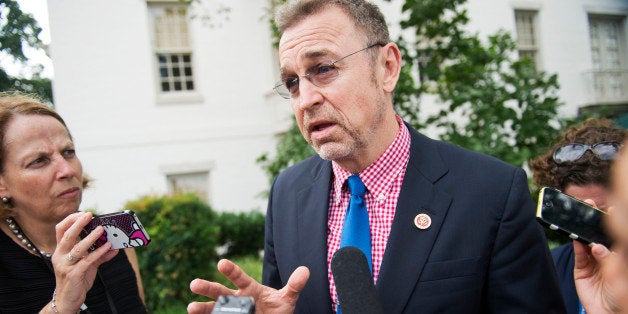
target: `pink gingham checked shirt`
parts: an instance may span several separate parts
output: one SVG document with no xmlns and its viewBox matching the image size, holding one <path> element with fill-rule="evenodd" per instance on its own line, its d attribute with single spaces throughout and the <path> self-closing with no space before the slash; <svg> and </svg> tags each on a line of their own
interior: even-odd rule
<svg viewBox="0 0 628 314">
<path fill-rule="evenodd" d="M 395 139 L 383 154 L 371 165 L 358 174 L 367 188 L 365 198 L 369 219 L 371 235 L 373 278 L 376 283 L 392 223 L 394 218 L 395 211 L 409 157 L 410 141 L 410 135 L 408 130 L 401 118 L 397 116 L 400 129 Z M 330 195 L 327 244 L 328 248 L 327 256 L 328 276 L 330 287 L 330 294 L 335 311 L 338 301 L 335 284 L 331 270 L 331 260 L 333 255 L 339 248 L 343 224 L 350 197 L 350 193 L 346 184 L 347 178 L 352 174 L 342 168 L 332 161 L 332 166 L 334 179 Z"/>
</svg>

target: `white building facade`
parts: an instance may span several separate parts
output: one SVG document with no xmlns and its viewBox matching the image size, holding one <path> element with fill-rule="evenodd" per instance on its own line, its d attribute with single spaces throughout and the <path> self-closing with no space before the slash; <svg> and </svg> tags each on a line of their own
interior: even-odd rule
<svg viewBox="0 0 628 314">
<path fill-rule="evenodd" d="M 232 211 L 264 210 L 266 202 L 263 192 L 269 189 L 268 179 L 256 160 L 261 154 L 274 151 L 277 138 L 290 124 L 291 110 L 288 102 L 273 94 L 272 87 L 278 76 L 277 57 L 268 23 L 269 0 L 200 0 L 187 8 L 177 1 L 128 0 L 92 1 L 48 0 L 51 37 L 50 52 L 54 67 L 53 91 L 55 105 L 72 131 L 85 172 L 94 179 L 93 187 L 86 193 L 83 207 L 105 212 L 120 210 L 127 201 L 149 194 L 159 194 L 188 189 L 196 190 L 215 210 Z M 503 28 L 519 38 L 520 53 L 532 56 L 540 69 L 559 75 L 564 115 L 575 116 L 579 109 L 608 105 L 619 116 L 628 104 L 627 0 L 560 0 L 544 1 L 470 0 L 467 6 L 471 20 L 469 30 L 485 36 Z M 392 4 L 380 0 L 394 33 L 399 28 L 394 25 L 399 15 L 400 0 L 394 0 Z"/>
</svg>

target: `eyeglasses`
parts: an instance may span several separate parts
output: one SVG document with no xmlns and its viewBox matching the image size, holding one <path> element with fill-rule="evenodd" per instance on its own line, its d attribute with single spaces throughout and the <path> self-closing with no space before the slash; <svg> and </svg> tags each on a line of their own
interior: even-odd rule
<svg viewBox="0 0 628 314">
<path fill-rule="evenodd" d="M 600 160 L 609 160 L 614 159 L 618 152 L 621 148 L 622 144 L 615 142 L 601 142 L 591 145 L 587 145 L 578 143 L 568 144 L 560 147 L 554 151 L 553 156 L 554 161 L 559 164 L 578 160 L 585 154 L 587 150 L 591 150 Z"/>
<path fill-rule="evenodd" d="M 307 70 L 303 76 L 295 76 L 287 77 L 276 83 L 273 89 L 278 94 L 285 99 L 289 99 L 298 93 L 300 80 L 300 77 L 304 77 L 317 87 L 324 87 L 329 84 L 338 77 L 338 69 L 335 64 L 351 56 L 376 46 L 383 46 L 386 44 L 376 43 L 346 55 L 334 61 L 321 63 Z"/>
</svg>

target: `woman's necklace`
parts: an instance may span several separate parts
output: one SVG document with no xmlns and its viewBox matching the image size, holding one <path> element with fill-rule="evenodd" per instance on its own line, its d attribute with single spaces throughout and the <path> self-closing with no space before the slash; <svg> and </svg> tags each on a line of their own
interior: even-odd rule
<svg viewBox="0 0 628 314">
<path fill-rule="evenodd" d="M 13 217 L 8 217 L 5 219 L 10 229 L 13 233 L 27 248 L 43 258 L 50 260 L 52 255 L 51 253 L 48 253 L 38 249 L 28 238 L 23 232 Z"/>
</svg>

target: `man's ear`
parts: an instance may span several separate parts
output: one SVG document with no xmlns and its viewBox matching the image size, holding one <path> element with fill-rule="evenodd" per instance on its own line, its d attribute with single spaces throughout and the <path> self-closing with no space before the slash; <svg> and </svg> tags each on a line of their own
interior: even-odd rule
<svg viewBox="0 0 628 314">
<path fill-rule="evenodd" d="M 401 67 L 401 56 L 400 51 L 398 47 L 395 43 L 389 43 L 382 48 L 383 60 L 380 61 L 383 63 L 384 69 L 384 74 L 382 82 L 382 86 L 384 90 L 389 93 L 393 92 L 399 78 Z"/>
</svg>

